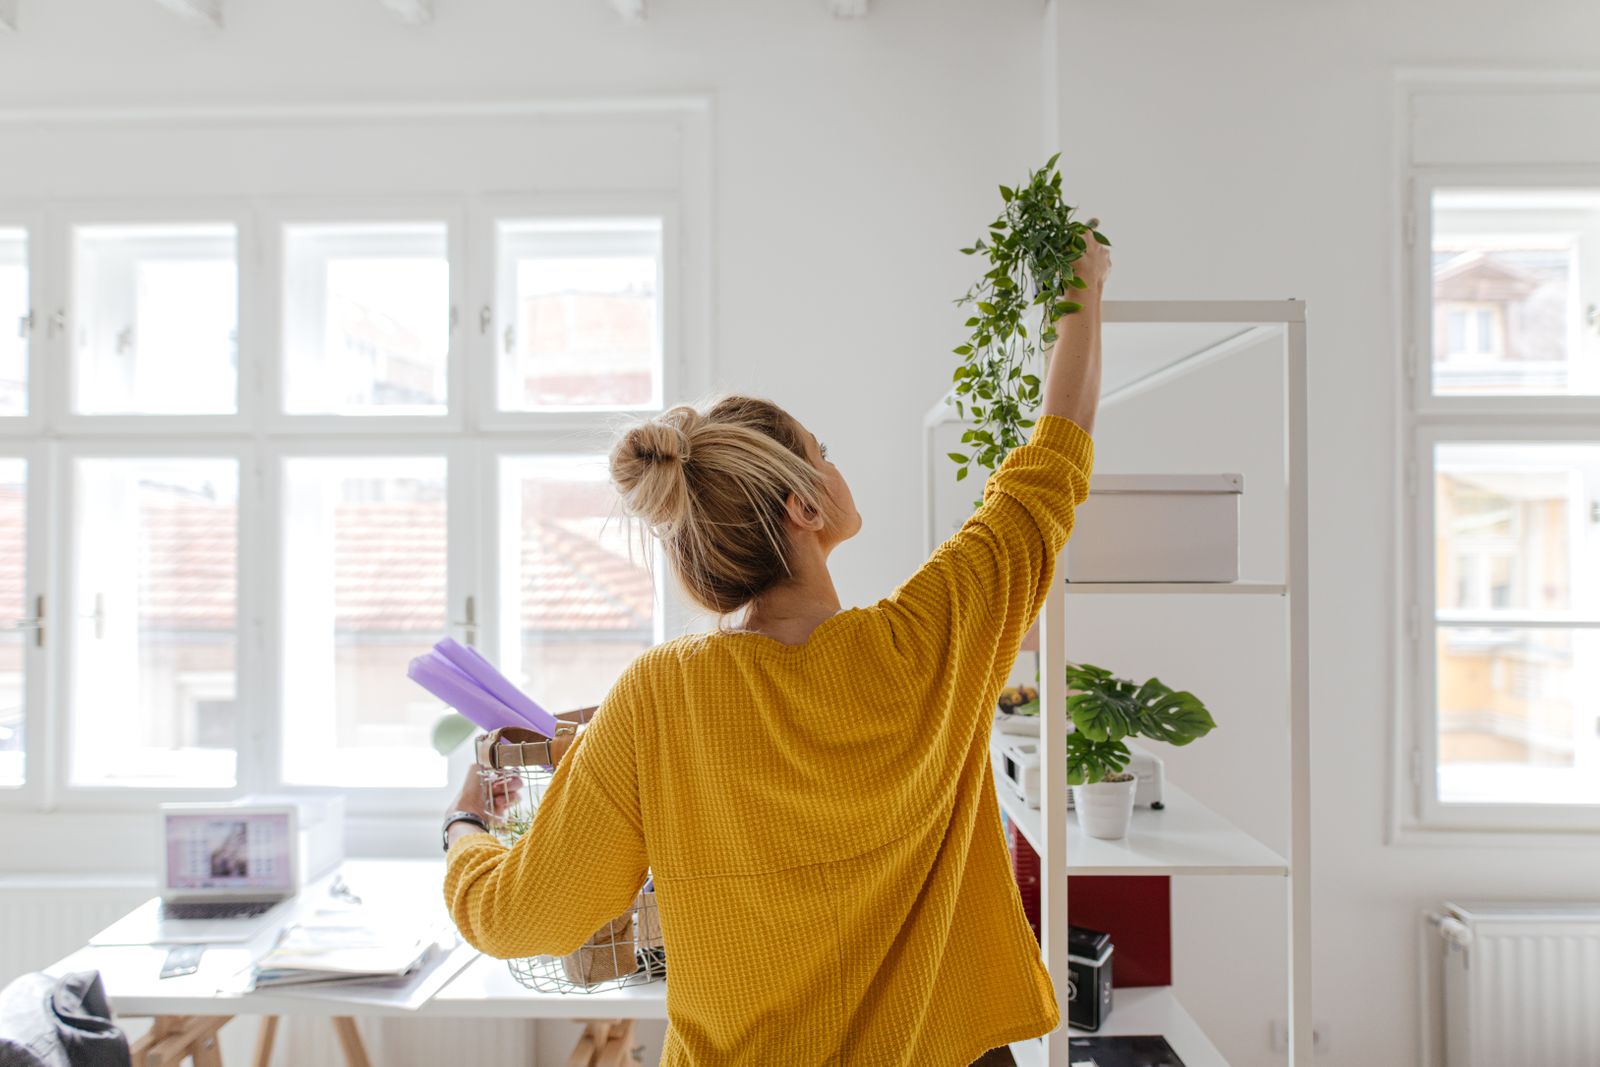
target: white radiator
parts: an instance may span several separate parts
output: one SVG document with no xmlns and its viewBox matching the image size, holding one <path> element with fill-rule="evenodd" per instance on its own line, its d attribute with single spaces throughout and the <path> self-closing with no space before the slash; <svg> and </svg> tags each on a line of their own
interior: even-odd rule
<svg viewBox="0 0 1600 1067">
<path fill-rule="evenodd" d="M 8 878 L 0 880 L 0 986 L 21 974 L 43 968 L 84 945 L 88 938 L 153 894 L 149 883 L 81 880 Z M 564 1064 L 581 1027 L 564 1021 L 393 1019 L 358 1021 L 373 1061 L 389 1067 L 438 1067 L 442 1064 L 477 1064 L 512 1067 Z M 332 1029 L 323 1019 L 285 1018 L 278 1031 L 272 1067 L 344 1067 Z M 225 1063 L 250 1063 L 258 1021 L 242 1017 L 222 1029 L 222 1047 Z M 663 1024 L 641 1023 L 639 1040 L 647 1046 L 644 1062 L 653 1063 L 659 1056 Z M 124 1028 L 134 1037 L 143 1032 L 145 1022 L 128 1019 Z"/>
<path fill-rule="evenodd" d="M 1540 904 L 1448 904 L 1430 917 L 1441 936 L 1445 1067 L 1597 1067 L 1600 1057 L 1600 903 Z"/>
</svg>

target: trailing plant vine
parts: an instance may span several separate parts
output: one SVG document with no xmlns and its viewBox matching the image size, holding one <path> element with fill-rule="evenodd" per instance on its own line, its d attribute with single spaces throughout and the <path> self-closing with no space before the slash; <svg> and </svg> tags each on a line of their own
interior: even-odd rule
<svg viewBox="0 0 1600 1067">
<path fill-rule="evenodd" d="M 960 416 L 972 422 L 960 440 L 969 450 L 947 454 L 958 466 L 956 480 L 966 479 L 973 464 L 993 472 L 1011 449 L 1021 444 L 1041 398 L 1041 379 L 1034 371 L 1057 338 L 1056 324 L 1060 317 L 1082 309 L 1072 295 L 1088 286 L 1074 271 L 1090 240 L 1109 246 L 1110 242 L 1098 229 L 1098 220 L 1073 221 L 1074 208 L 1062 202 L 1058 153 L 1017 187 L 999 186 L 1003 211 L 987 228 L 987 234 L 961 253 L 983 257 L 988 269 L 956 304 L 974 309 L 965 324 L 972 332 L 968 340 L 953 350 L 962 359 L 954 374 L 954 403 Z"/>
</svg>

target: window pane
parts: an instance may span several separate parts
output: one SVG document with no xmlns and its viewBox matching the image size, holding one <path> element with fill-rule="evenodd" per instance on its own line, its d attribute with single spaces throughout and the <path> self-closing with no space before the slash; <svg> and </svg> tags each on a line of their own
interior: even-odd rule
<svg viewBox="0 0 1600 1067">
<path fill-rule="evenodd" d="M 228 786 L 235 783 L 236 750 L 241 738 L 236 688 L 238 464 L 226 459 L 120 458 L 79 460 L 76 464 L 74 542 L 74 615 L 72 687 L 72 778 L 76 783 L 101 785 Z"/>
<path fill-rule="evenodd" d="M 74 410 L 81 413 L 198 414 L 236 411 L 238 297 L 236 228 L 229 224 L 200 225 L 106 226 L 80 227 L 75 231 L 74 352 Z"/>
<path fill-rule="evenodd" d="M 1436 569 L 1437 607 L 1444 612 L 1530 611 L 1535 612 L 1600 611 L 1600 526 L 1592 520 L 1591 509 L 1600 491 L 1600 445 L 1498 443 L 1486 444 L 1447 443 L 1436 447 Z"/>
<path fill-rule="evenodd" d="M 286 408 L 290 413 L 364 415 L 445 413 L 447 401 L 447 362 L 450 334 L 450 288 L 447 226 L 443 223 L 294 225 L 285 228 L 284 391 Z"/>
<path fill-rule="evenodd" d="M 30 283 L 27 234 L 25 230 L 0 228 L 0 417 L 27 414 L 26 392 L 29 340 L 32 332 Z"/>
<path fill-rule="evenodd" d="M 32 633 L 17 627 L 28 615 L 26 581 L 26 463 L 20 459 L 0 459 L 0 787 L 20 786 L 25 778 L 25 650 Z"/>
<path fill-rule="evenodd" d="M 1600 803 L 1600 629 L 1441 628 L 1438 639 L 1439 798 L 1445 803 Z"/>
<path fill-rule="evenodd" d="M 1600 346 L 1592 284 L 1584 283 L 1578 267 L 1600 260 L 1600 190 L 1450 190 L 1433 194 L 1433 350 L 1434 392 L 1443 395 L 1600 395 Z"/>
<path fill-rule="evenodd" d="M 283 515 L 285 573 L 283 693 L 284 766 L 286 778 L 294 783 L 360 786 L 440 787 L 446 783 L 446 763 L 430 747 L 431 729 L 445 708 L 406 677 L 407 662 L 445 633 L 447 600 L 446 463 L 442 457 L 291 458 L 284 462 Z"/>
<path fill-rule="evenodd" d="M 612 220 L 588 222 L 503 222 L 498 225 L 497 304 L 502 309 L 497 336 L 499 359 L 498 405 L 503 410 L 544 410 L 659 407 L 662 371 L 661 286 L 662 228 L 660 220 Z"/>
<path fill-rule="evenodd" d="M 645 549 L 629 535 L 615 514 L 615 498 L 603 457 L 508 457 L 501 460 L 501 572 L 508 595 L 502 598 L 500 663 L 508 677 L 553 711 L 597 704 L 630 661 L 656 642 L 656 596 Z"/>
</svg>

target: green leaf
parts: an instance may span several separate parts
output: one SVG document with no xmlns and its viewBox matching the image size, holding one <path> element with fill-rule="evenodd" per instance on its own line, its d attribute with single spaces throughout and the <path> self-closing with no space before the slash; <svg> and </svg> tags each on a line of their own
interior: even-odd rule
<svg viewBox="0 0 1600 1067">
<path fill-rule="evenodd" d="M 962 467 L 957 471 L 956 478 L 958 482 L 965 479 L 969 473 L 969 467 Z"/>
<path fill-rule="evenodd" d="M 454 711 L 445 713 L 435 724 L 431 733 L 431 744 L 435 751 L 442 756 L 447 756 L 474 735 L 477 729 L 472 722 Z"/>
<path fill-rule="evenodd" d="M 996 314 L 996 309 L 994 303 L 983 301 L 979 301 L 976 305 L 980 311 L 986 315 L 992 316 Z"/>
<path fill-rule="evenodd" d="M 1099 243 L 1110 248 L 1111 242 L 1102 233 L 1097 230 L 1092 231 L 1093 238 Z"/>
<path fill-rule="evenodd" d="M 1076 302 L 1066 301 L 1057 305 L 1055 310 L 1058 315 L 1072 314 L 1082 309 L 1082 305 Z"/>
<path fill-rule="evenodd" d="M 956 452 L 951 452 L 946 454 L 952 461 L 958 464 L 966 464 L 970 462 L 970 457 Z"/>
<path fill-rule="evenodd" d="M 965 356 L 970 355 L 973 351 L 973 347 L 969 344 L 963 344 L 953 349 L 954 354 Z"/>
<path fill-rule="evenodd" d="M 1014 199 L 1015 195 L 1013 190 L 1003 185 L 998 187 L 1004 202 L 1009 203 Z"/>
</svg>

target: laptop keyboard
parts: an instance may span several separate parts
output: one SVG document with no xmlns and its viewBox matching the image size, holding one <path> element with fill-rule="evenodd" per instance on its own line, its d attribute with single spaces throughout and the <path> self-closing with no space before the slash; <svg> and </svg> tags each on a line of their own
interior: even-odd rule
<svg viewBox="0 0 1600 1067">
<path fill-rule="evenodd" d="M 220 901 L 216 902 L 163 902 L 161 913 L 162 919 L 175 920 L 215 920 L 248 918 L 261 915 L 276 905 L 273 901 Z"/>
</svg>

